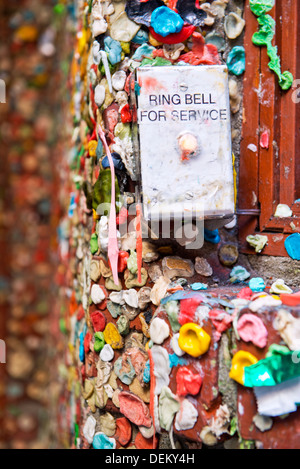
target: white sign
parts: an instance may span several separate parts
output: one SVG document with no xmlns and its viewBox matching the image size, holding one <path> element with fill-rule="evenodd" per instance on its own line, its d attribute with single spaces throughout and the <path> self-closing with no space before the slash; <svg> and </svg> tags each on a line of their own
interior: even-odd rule
<svg viewBox="0 0 300 469">
<path fill-rule="evenodd" d="M 147 219 L 163 219 L 170 214 L 174 218 L 182 218 L 182 214 L 187 212 L 194 216 L 200 216 L 204 214 L 205 218 L 217 218 L 234 214 L 234 194 L 232 160 L 230 112 L 227 67 L 216 66 L 188 66 L 142 67 L 137 70 L 137 79 L 140 86 L 138 100 L 138 120 L 139 128 L 142 190 L 145 215 Z"/>
</svg>

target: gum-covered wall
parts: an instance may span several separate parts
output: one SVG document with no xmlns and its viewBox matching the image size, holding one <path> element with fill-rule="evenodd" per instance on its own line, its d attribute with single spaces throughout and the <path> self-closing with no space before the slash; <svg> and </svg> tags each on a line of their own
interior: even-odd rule
<svg viewBox="0 0 300 469">
<path fill-rule="evenodd" d="M 243 45 L 245 1 L 221 0 L 210 2 L 147 0 L 112 1 L 106 0 L 44 2 L 43 9 L 33 0 L 17 6 L 12 3 L 3 10 L 3 35 L 7 45 L 0 50 L 4 65 L 0 71 L 8 86 L 8 103 L 2 109 L 1 137 L 6 158 L 1 159 L 3 187 L 1 244 L 5 255 L 1 275 L 1 335 L 6 338 L 7 364 L 1 367 L 1 446 L 14 448 L 31 447 L 117 449 L 299 448 L 298 373 L 299 329 L 298 261 L 239 254 L 235 219 L 229 223 L 206 221 L 203 247 L 191 249 L 189 237 L 178 237 L 171 228 L 169 237 L 154 236 L 145 220 L 140 217 L 139 177 L 136 164 L 136 110 L 132 97 L 145 85 L 135 80 L 135 70 L 144 67 L 198 67 L 227 65 L 229 73 L 231 140 L 234 163 L 235 195 L 239 193 L 238 180 L 243 108 L 243 72 L 246 64 Z M 110 202 L 116 194 L 117 204 Z"/>
</svg>

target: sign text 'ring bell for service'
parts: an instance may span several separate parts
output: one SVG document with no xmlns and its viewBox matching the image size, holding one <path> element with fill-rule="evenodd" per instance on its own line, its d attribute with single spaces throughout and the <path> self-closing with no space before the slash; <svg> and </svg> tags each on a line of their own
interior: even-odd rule
<svg viewBox="0 0 300 469">
<path fill-rule="evenodd" d="M 204 216 L 205 219 L 228 218 L 234 213 L 234 191 L 232 161 L 230 111 L 227 67 L 216 66 L 188 66 L 142 67 L 137 70 L 137 79 L 140 89 L 137 99 L 140 148 L 140 162 L 142 191 L 145 219 L 156 220 L 168 217 L 176 219 L 186 217 L 189 213 L 191 218 Z"/>
</svg>

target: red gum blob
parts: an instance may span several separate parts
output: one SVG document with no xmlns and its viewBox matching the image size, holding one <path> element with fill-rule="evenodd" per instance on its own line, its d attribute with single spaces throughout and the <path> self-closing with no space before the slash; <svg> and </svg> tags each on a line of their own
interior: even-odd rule
<svg viewBox="0 0 300 469">
<path fill-rule="evenodd" d="M 78 309 L 78 305 L 76 301 L 75 294 L 75 292 L 73 291 L 70 299 L 69 308 L 69 312 L 70 316 L 73 316 L 77 310 Z"/>
<path fill-rule="evenodd" d="M 280 299 L 284 305 L 292 306 L 296 306 L 300 305 L 300 292 L 296 292 L 298 293 L 290 294 L 282 294 L 280 295 Z"/>
<path fill-rule="evenodd" d="M 148 407 L 145 404 L 139 397 L 127 391 L 122 391 L 119 395 L 120 412 L 126 417 L 133 423 L 138 426 L 144 426 L 150 429 L 152 423 Z"/>
<path fill-rule="evenodd" d="M 101 311 L 96 311 L 92 313 L 91 312 L 90 318 L 91 316 L 91 321 L 95 332 L 103 332 L 105 328 L 106 324 L 106 320 L 105 317 Z"/>
<path fill-rule="evenodd" d="M 237 298 L 242 299 L 250 300 L 253 294 L 252 290 L 248 287 L 245 287 L 237 294 Z"/>
<path fill-rule="evenodd" d="M 223 310 L 214 309 L 209 312 L 209 316 L 216 330 L 216 336 L 217 340 L 219 340 L 221 336 L 221 334 L 225 331 L 231 326 L 233 319 L 234 318 Z"/>
<path fill-rule="evenodd" d="M 239 320 L 237 324 L 237 329 L 240 337 L 243 341 L 247 342 L 251 342 L 255 345 L 260 348 L 264 348 L 267 344 L 267 339 L 268 333 L 266 328 L 264 324 L 261 319 L 256 316 L 252 314 L 244 314 Z"/>
<path fill-rule="evenodd" d="M 88 331 L 86 335 L 85 334 L 84 343 L 84 350 L 86 354 L 90 351 L 90 345 L 92 338 L 92 336 Z"/>
<path fill-rule="evenodd" d="M 153 446 L 153 438 L 149 439 L 147 439 L 139 432 L 136 437 L 135 439 L 135 443 L 134 444 L 137 449 L 143 449 L 148 450 L 156 448 L 158 440 L 155 437 L 155 443 Z"/>
<path fill-rule="evenodd" d="M 118 107 L 115 103 L 108 108 L 104 111 L 104 116 L 103 116 L 105 124 L 105 128 L 110 131 L 109 132 L 113 133 L 116 126 L 118 122 Z"/>
<path fill-rule="evenodd" d="M 132 122 L 132 113 L 131 113 L 129 104 L 127 104 L 123 106 L 121 110 L 121 119 L 122 123 L 128 123 Z"/>
<path fill-rule="evenodd" d="M 182 325 L 193 321 L 195 314 L 196 311 L 199 305 L 201 304 L 202 300 L 196 297 L 192 298 L 186 299 L 185 300 L 181 300 L 180 305 L 180 313 L 178 319 L 179 323 Z"/>
<path fill-rule="evenodd" d="M 160 57 L 165 59 L 166 58 L 164 53 L 163 49 L 157 49 L 153 51 L 152 56 L 155 57 Z M 172 63 L 176 62 L 176 61 L 169 59 Z"/>
<path fill-rule="evenodd" d="M 188 394 L 192 395 L 196 395 L 199 393 L 202 383 L 202 379 L 200 375 L 193 374 L 193 372 L 186 367 L 181 367 L 178 372 L 176 376 L 177 390 L 177 396 L 185 396 Z"/>
<path fill-rule="evenodd" d="M 127 221 L 128 217 L 128 210 L 124 207 L 122 207 L 119 213 L 116 218 L 116 222 L 118 225 L 123 224 Z"/>
<path fill-rule="evenodd" d="M 104 311 L 107 307 L 107 300 L 105 299 L 98 305 L 97 306 L 99 309 L 100 310 Z"/>
<path fill-rule="evenodd" d="M 84 382 L 86 378 L 85 366 L 84 363 L 81 367 L 81 377 L 83 382 Z"/>
<path fill-rule="evenodd" d="M 118 272 L 121 273 L 125 271 L 127 267 L 127 260 L 129 257 L 129 253 L 128 253 L 125 251 L 119 251 L 118 266 Z M 109 263 L 108 261 L 109 265 L 110 269 L 111 269 L 110 261 Z"/>
<path fill-rule="evenodd" d="M 126 445 L 130 442 L 132 434 L 132 428 L 130 422 L 124 417 L 122 418 L 118 418 L 116 421 L 116 432 L 114 436 L 114 438 L 118 441 L 121 446 L 125 446 Z"/>
<path fill-rule="evenodd" d="M 201 34 L 196 32 L 197 33 L 193 33 L 193 42 L 192 51 L 189 52 L 180 56 L 180 60 L 193 65 L 198 65 L 203 64 L 208 65 L 221 64 L 219 57 L 218 50 L 216 46 L 212 44 L 205 44 L 205 40 Z"/>
<path fill-rule="evenodd" d="M 168 5 L 169 8 L 175 11 L 176 10 L 177 0 L 169 0 Z"/>
<path fill-rule="evenodd" d="M 131 88 L 133 89 L 131 78 L 132 77 L 132 73 L 127 77 L 124 88 L 125 92 L 129 95 L 130 91 L 130 82 L 131 84 Z M 134 86 L 134 83 L 133 84 Z"/>
<path fill-rule="evenodd" d="M 78 310 L 77 317 L 77 321 L 79 321 L 84 318 L 85 314 L 84 307 L 83 309 L 82 305 L 80 305 Z"/>
<path fill-rule="evenodd" d="M 120 251 L 119 254 L 118 266 L 118 270 L 119 272 L 123 272 L 126 270 L 127 266 L 127 260 L 129 257 L 129 253 L 125 251 Z"/>
<path fill-rule="evenodd" d="M 104 127 L 105 125 L 106 133 L 106 137 L 108 141 L 109 139 L 109 144 L 115 143 L 114 129 L 118 122 L 119 118 L 119 106 L 115 104 L 113 104 L 107 108 L 103 113 Z"/>
<path fill-rule="evenodd" d="M 269 149 L 269 133 L 266 129 L 261 135 L 260 140 L 260 144 L 261 148 Z"/>
<path fill-rule="evenodd" d="M 182 29 L 179 33 L 173 33 L 169 34 L 166 38 L 156 33 L 152 27 L 148 28 L 151 34 L 158 42 L 168 44 L 177 44 L 183 42 L 184 42 L 192 35 L 196 28 L 193 25 L 185 24 Z"/>
</svg>

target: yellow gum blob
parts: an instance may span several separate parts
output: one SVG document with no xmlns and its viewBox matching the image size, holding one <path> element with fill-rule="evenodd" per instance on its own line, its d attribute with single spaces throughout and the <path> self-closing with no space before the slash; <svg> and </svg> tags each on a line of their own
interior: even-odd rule
<svg viewBox="0 0 300 469">
<path fill-rule="evenodd" d="M 194 357 L 198 357 L 206 353 L 209 348 L 210 343 L 211 339 L 209 335 L 199 325 L 192 323 L 187 323 L 181 327 L 179 334 L 178 344 L 181 349 L 185 352 Z"/>
<path fill-rule="evenodd" d="M 96 140 L 91 140 L 88 144 L 88 148 L 89 154 L 90 156 L 96 158 L 96 151 L 98 143 Z"/>
<path fill-rule="evenodd" d="M 116 326 L 112 323 L 108 323 L 104 331 L 104 338 L 106 343 L 110 345 L 114 349 L 121 349 L 124 345 L 122 337 L 119 332 Z"/>
<path fill-rule="evenodd" d="M 249 352 L 243 351 L 238 351 L 234 356 L 232 360 L 232 364 L 231 369 L 229 375 L 229 377 L 237 382 L 242 385 L 244 385 L 244 369 L 245 367 L 250 366 L 258 362 L 258 359 L 253 355 Z"/>
</svg>

